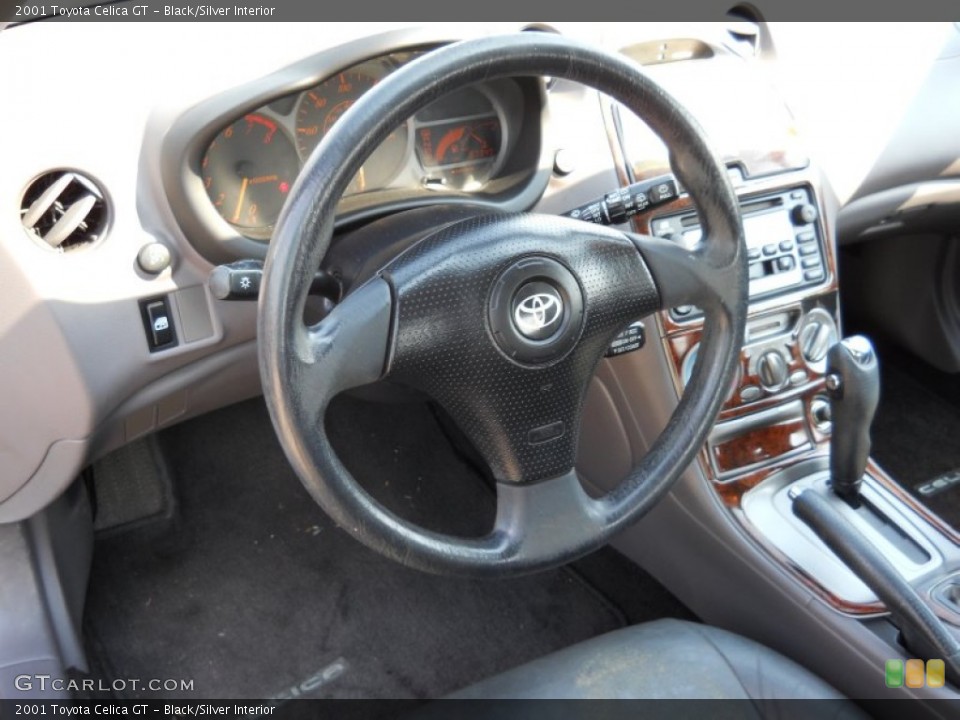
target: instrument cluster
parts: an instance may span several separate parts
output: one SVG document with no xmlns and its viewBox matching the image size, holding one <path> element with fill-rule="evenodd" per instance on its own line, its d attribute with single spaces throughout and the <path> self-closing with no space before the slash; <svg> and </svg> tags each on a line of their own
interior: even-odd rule
<svg viewBox="0 0 960 720">
<path fill-rule="evenodd" d="M 390 73 L 423 52 L 405 51 L 382 56 L 348 67 L 301 91 L 287 94 L 240 116 L 220 128 L 204 150 L 200 164 L 201 179 L 208 198 L 219 216 L 238 234 L 257 240 L 269 239 L 287 195 L 308 157 L 346 112 L 365 93 Z M 392 132 L 354 177 L 343 197 L 369 195 L 372 203 L 386 191 L 469 193 L 482 192 L 503 167 L 520 134 L 524 113 L 524 96 L 519 84 L 509 80 L 484 83 L 461 90 L 434 102 Z"/>
</svg>

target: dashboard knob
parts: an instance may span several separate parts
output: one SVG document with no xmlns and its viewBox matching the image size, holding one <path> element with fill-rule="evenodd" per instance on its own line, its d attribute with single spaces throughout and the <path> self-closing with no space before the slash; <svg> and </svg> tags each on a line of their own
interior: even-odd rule
<svg viewBox="0 0 960 720">
<path fill-rule="evenodd" d="M 825 434 L 830 432 L 832 424 L 831 406 L 828 398 L 818 395 L 812 400 L 810 408 L 810 413 L 816 428 L 821 432 Z"/>
<path fill-rule="evenodd" d="M 803 203 L 794 207 L 791 212 L 791 217 L 795 225 L 809 225 L 816 221 L 818 217 L 818 213 L 816 207 L 810 204 Z"/>
<path fill-rule="evenodd" d="M 759 359 L 757 365 L 757 373 L 760 379 L 761 384 L 768 390 L 773 391 L 779 390 L 786 382 L 788 378 L 788 367 L 787 362 L 781 353 L 776 350 L 767 350 Z"/>
<path fill-rule="evenodd" d="M 801 351 L 804 358 L 808 363 L 817 363 L 824 360 L 830 347 L 833 343 L 833 328 L 826 323 L 815 320 L 804 327 L 799 338 Z"/>
</svg>

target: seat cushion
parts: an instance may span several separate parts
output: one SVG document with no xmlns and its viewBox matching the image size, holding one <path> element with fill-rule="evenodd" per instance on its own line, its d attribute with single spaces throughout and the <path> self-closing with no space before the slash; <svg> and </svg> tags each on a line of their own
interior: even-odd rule
<svg viewBox="0 0 960 720">
<path fill-rule="evenodd" d="M 796 663 L 753 641 L 720 629 L 690 622 L 667 619 L 614 631 L 555 653 L 486 680 L 455 693 L 450 699 L 822 699 L 843 700 L 842 696 L 830 686 Z"/>
</svg>

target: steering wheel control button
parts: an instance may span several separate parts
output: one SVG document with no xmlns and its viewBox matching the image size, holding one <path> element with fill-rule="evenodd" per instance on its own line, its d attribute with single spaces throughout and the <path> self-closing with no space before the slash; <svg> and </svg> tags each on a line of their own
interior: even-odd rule
<svg viewBox="0 0 960 720">
<path fill-rule="evenodd" d="M 546 340 L 555 335 L 563 322 L 565 311 L 563 300 L 558 290 L 548 283 L 535 281 L 521 287 L 513 301 L 512 317 L 518 332 L 526 338 L 537 341 Z"/>
<path fill-rule="evenodd" d="M 147 336 L 148 346 L 151 352 L 167 349 L 176 346 L 177 341 L 172 318 L 168 301 L 166 297 L 141 301 L 140 305 L 141 313 Z"/>
<path fill-rule="evenodd" d="M 158 242 L 153 242 L 145 245 L 139 250 L 137 257 L 137 261 L 140 268 L 145 272 L 152 275 L 158 275 L 170 266 L 172 258 L 170 251 L 166 246 Z"/>
<path fill-rule="evenodd" d="M 529 431 L 528 436 L 528 440 L 529 444 L 539 444 L 555 440 L 563 436 L 565 432 L 565 424 L 561 421 L 557 421 L 546 425 L 535 428 Z"/>
<path fill-rule="evenodd" d="M 527 257 L 511 265 L 492 286 L 488 306 L 489 328 L 499 348 L 514 361 L 526 364 L 542 364 L 556 360 L 571 350 L 579 338 L 584 316 L 584 302 L 581 287 L 572 272 L 556 260 L 543 257 Z"/>
</svg>

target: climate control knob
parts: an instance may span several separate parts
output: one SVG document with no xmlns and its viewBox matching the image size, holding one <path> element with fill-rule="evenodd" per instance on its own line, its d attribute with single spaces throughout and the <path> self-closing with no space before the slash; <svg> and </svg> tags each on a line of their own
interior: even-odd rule
<svg viewBox="0 0 960 720">
<path fill-rule="evenodd" d="M 788 364 L 782 353 L 776 350 L 768 350 L 761 355 L 757 362 L 757 371 L 761 384 L 769 391 L 776 391 L 783 387 L 786 383 L 788 378 Z"/>
<path fill-rule="evenodd" d="M 800 337 L 800 346 L 804 359 L 809 363 L 817 363 L 825 359 L 830 346 L 835 342 L 835 333 L 832 326 L 825 322 L 815 320 L 806 324 Z"/>
<path fill-rule="evenodd" d="M 797 338 L 798 348 L 803 360 L 809 369 L 816 373 L 823 373 L 826 369 L 826 359 L 829 348 L 838 341 L 838 332 L 836 324 L 831 314 L 821 308 L 814 308 L 807 313 L 802 320 L 797 332 Z"/>
</svg>

